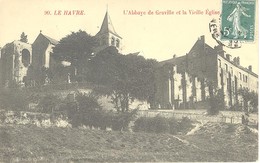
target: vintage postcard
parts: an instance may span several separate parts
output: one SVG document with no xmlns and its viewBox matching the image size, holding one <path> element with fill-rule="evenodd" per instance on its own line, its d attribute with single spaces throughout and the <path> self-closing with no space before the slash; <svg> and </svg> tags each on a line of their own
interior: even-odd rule
<svg viewBox="0 0 260 163">
<path fill-rule="evenodd" d="M 258 0 L 183 0 L 160 0 L 99 0 L 95 1 L 87 0 L 0 0 L 0 162 L 161 162 L 258 162 L 258 115 L 259 31 Z"/>
</svg>

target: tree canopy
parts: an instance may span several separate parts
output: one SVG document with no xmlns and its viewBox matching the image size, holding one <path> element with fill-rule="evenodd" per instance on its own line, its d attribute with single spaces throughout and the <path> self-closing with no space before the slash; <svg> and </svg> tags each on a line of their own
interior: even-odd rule
<svg viewBox="0 0 260 163">
<path fill-rule="evenodd" d="M 238 94 L 243 98 L 244 106 L 244 111 L 246 112 L 250 111 L 248 109 L 248 104 L 249 104 L 253 107 L 253 111 L 258 111 L 258 93 L 257 93 L 253 91 L 251 91 L 247 88 L 241 88 L 238 90 Z"/>
<path fill-rule="evenodd" d="M 20 37 L 20 41 L 25 42 L 23 43 L 28 43 L 27 34 L 26 36 L 24 32 L 23 31 Z"/>
<path fill-rule="evenodd" d="M 97 44 L 97 42 L 94 37 L 86 33 L 85 31 L 80 30 L 77 32 L 73 32 L 60 40 L 59 42 L 60 43 L 56 45 L 53 50 L 55 58 L 61 60 L 68 61 L 77 66 L 79 66 L 80 62 L 79 61 L 83 58 L 88 56 L 92 54 L 94 50 L 94 48 Z"/>
<path fill-rule="evenodd" d="M 76 77 L 78 79 L 92 82 L 97 85 L 102 85 L 102 89 L 96 88 L 95 90 L 111 97 L 117 109 L 123 111 L 127 111 L 130 103 L 135 99 L 146 100 L 151 103 L 154 99 L 155 84 L 154 73 L 157 62 L 156 60 L 146 59 L 142 56 L 140 56 L 135 54 L 121 55 L 115 47 L 111 46 L 95 54 L 93 53 L 94 49 L 97 45 L 97 40 L 84 31 L 79 30 L 78 32 L 73 32 L 60 40 L 59 44 L 54 49 L 54 57 L 60 61 L 69 61 L 72 66 L 76 68 L 78 73 Z"/>
<path fill-rule="evenodd" d="M 116 108 L 122 111 L 126 111 L 129 109 L 129 105 L 134 99 L 145 100 L 151 103 L 154 99 L 155 84 L 154 75 L 155 68 L 157 61 L 150 59 L 146 59 L 142 56 L 137 55 L 133 54 L 123 55 L 119 53 L 115 47 L 109 47 L 104 50 L 100 52 L 92 59 L 88 65 L 88 71 L 86 74 L 88 80 L 97 84 L 103 85 L 107 88 L 102 87 L 102 91 L 99 89 L 102 93 L 111 96 Z"/>
</svg>

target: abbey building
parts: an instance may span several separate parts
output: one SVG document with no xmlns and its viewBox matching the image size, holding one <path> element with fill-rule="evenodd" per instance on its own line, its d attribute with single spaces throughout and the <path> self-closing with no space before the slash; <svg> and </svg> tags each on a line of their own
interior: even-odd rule
<svg viewBox="0 0 260 163">
<path fill-rule="evenodd" d="M 51 37 L 44 35 L 41 31 L 35 40 L 32 44 L 25 43 L 21 41 L 16 40 L 12 42 L 7 44 L 1 49 L 0 64 L 0 83 L 1 87 L 8 87 L 14 84 L 22 87 L 25 86 L 33 86 L 40 85 L 48 83 L 48 76 L 43 77 L 46 79 L 42 80 L 42 71 L 47 71 L 47 69 L 51 68 L 56 64 L 52 56 L 53 52 L 53 47 L 59 43 L 59 42 Z M 122 49 L 122 37 L 116 32 L 109 15 L 106 11 L 100 30 L 95 36 L 98 40 L 99 46 L 96 47 L 95 52 L 100 51 L 110 46 L 115 46 L 120 52 Z M 43 81 L 45 83 L 39 83 Z"/>
<path fill-rule="evenodd" d="M 227 108 L 231 108 L 235 106 L 239 107 L 243 104 L 239 95 L 238 90 L 244 88 L 248 88 L 249 91 L 258 92 L 258 75 L 252 71 L 252 67 L 251 65 L 246 68 L 240 65 L 240 58 L 238 57 L 232 58 L 231 54 L 226 54 L 221 45 L 217 46 L 213 48 L 206 44 L 204 36 L 201 36 L 186 55 L 178 57 L 175 56 L 171 59 L 160 62 L 160 66 L 157 71 L 156 76 L 156 103 L 157 107 L 166 109 L 172 108 L 174 109 L 183 108 L 187 109 L 192 108 L 202 109 L 207 107 L 207 101 L 210 95 L 214 93 L 214 90 L 218 90 L 222 92 L 224 96 L 225 105 Z"/>
</svg>

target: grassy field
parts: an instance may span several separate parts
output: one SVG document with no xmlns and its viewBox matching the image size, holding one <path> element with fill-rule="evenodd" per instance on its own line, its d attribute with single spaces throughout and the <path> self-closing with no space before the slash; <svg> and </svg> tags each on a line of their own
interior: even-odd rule
<svg viewBox="0 0 260 163">
<path fill-rule="evenodd" d="M 32 126 L 0 126 L 0 162 L 12 162 L 19 161 L 30 162 L 34 161 L 41 162 L 118 162 L 134 161 L 143 162 L 166 161 L 170 162 L 183 161 L 254 161 L 258 160 L 258 135 L 241 125 L 207 123 L 198 127 L 187 135 L 185 134 L 177 135 L 144 133 L 122 132 L 83 129 L 69 128 L 43 128 Z"/>
</svg>

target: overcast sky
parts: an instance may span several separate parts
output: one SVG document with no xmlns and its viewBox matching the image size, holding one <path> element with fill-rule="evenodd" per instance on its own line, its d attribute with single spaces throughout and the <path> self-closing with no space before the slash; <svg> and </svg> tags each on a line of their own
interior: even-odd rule
<svg viewBox="0 0 260 163">
<path fill-rule="evenodd" d="M 99 30 L 107 8 L 116 32 L 123 38 L 123 49 L 122 53 L 126 54 L 133 52 L 142 51 L 146 58 L 153 58 L 159 61 L 170 59 L 175 54 L 178 56 L 184 55 L 189 52 L 196 40 L 202 35 L 206 35 L 206 42 L 213 47 L 217 45 L 210 35 L 208 25 L 210 21 L 214 18 L 218 19 L 220 15 L 209 15 L 204 12 L 207 10 L 221 11 L 221 0 L 206 0 L 166 0 L 162 1 L 154 0 L 86 0 L 6 0 L 0 0 L 0 47 L 2 47 L 7 43 L 19 39 L 22 32 L 25 32 L 28 36 L 29 43 L 33 43 L 40 31 L 44 34 L 55 39 L 59 40 L 73 31 L 84 30 L 91 35 L 95 35 Z M 258 34 L 254 43 L 244 43 L 240 49 L 224 49 L 234 57 L 239 56 L 241 59 L 241 64 L 246 67 L 250 64 L 253 65 L 253 71 L 258 73 Z M 68 15 L 63 15 L 65 10 L 83 10 L 85 14 L 76 16 Z M 125 14 L 124 13 L 131 10 L 140 12 L 144 12 L 147 14 L 142 16 Z M 175 14 L 167 15 L 156 15 L 156 11 L 163 12 L 169 10 Z M 205 13 L 194 15 L 189 14 L 189 10 L 199 10 Z M 54 15 L 54 10 L 62 10 L 62 15 Z M 188 15 L 177 15 L 177 11 L 186 11 Z M 149 10 L 153 11 L 155 15 L 148 15 Z M 44 15 L 45 11 L 50 11 L 51 15 Z"/>
</svg>

